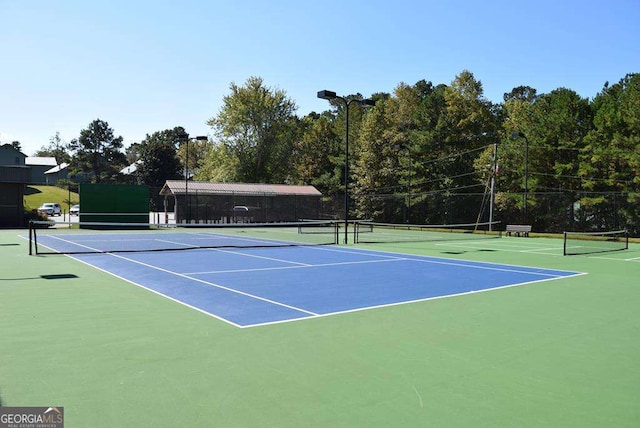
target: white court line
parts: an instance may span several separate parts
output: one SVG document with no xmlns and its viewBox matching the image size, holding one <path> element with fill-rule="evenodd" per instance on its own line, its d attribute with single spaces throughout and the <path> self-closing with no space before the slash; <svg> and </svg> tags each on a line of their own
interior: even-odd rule
<svg viewBox="0 0 640 428">
<path fill-rule="evenodd" d="M 601 256 L 592 256 L 586 255 L 586 258 L 594 259 L 609 260 L 615 261 L 630 262 L 640 262 L 640 257 L 626 258 L 620 258 Z"/>
<path fill-rule="evenodd" d="M 235 289 L 211 282 L 203 280 L 156 266 L 116 254 L 109 254 L 109 255 L 154 269 L 180 277 L 197 282 L 227 291 L 270 303 L 275 305 L 284 307 L 318 317 L 319 314 L 300 308 L 289 305 L 249 293 L 243 292 Z"/>
<path fill-rule="evenodd" d="M 237 251 L 218 249 L 212 248 L 214 249 L 208 249 L 216 252 L 220 252 L 237 255 L 246 256 L 246 257 L 262 259 L 266 260 L 292 264 L 297 265 L 297 267 L 310 267 L 314 265 L 305 263 L 276 258 L 272 257 L 262 256 L 254 254 L 250 254 Z"/>
<path fill-rule="evenodd" d="M 347 265 L 368 264 L 377 263 L 394 262 L 406 260 L 412 260 L 414 259 L 400 258 L 390 258 L 391 259 L 361 261 L 343 262 L 313 264 L 315 265 L 306 264 L 299 266 L 282 266 L 278 267 L 256 268 L 237 269 L 209 271 L 191 272 L 183 273 L 187 275 L 218 274 L 219 273 L 234 273 L 249 272 L 266 271 L 281 270 L 307 268 L 323 267 Z"/>
<path fill-rule="evenodd" d="M 479 262 L 471 261 L 467 263 L 476 263 L 484 265 L 495 265 L 496 267 L 481 266 L 459 262 L 448 258 L 432 256 L 411 255 L 379 250 L 361 250 L 308 247 L 315 250 L 332 251 L 385 258 L 376 262 L 398 261 L 404 260 L 438 264 L 451 265 L 472 268 L 521 273 L 544 276 L 547 278 L 502 286 L 453 294 L 371 306 L 321 314 L 316 313 L 233 289 L 217 284 L 195 278 L 146 263 L 137 261 L 126 257 L 111 253 L 106 253 L 107 255 L 138 264 L 190 280 L 198 282 L 228 291 L 311 315 L 312 318 L 323 317 L 407 304 L 472 294 L 513 287 L 534 283 L 585 275 L 587 274 L 571 271 L 572 275 L 563 276 L 529 271 L 521 271 L 516 268 L 536 269 L 529 267 L 488 262 Z M 239 328 L 247 328 L 292 322 L 311 317 L 300 317 L 263 323 L 244 325 L 239 325 L 226 319 L 139 284 L 77 258 L 69 256 L 79 261 L 118 278 L 205 314 Z M 77 244 L 93 251 L 97 250 L 85 245 Z M 505 270 L 504 266 L 513 267 Z M 564 272 L 558 269 L 552 269 L 559 272 Z M 356 262 L 344 262 L 347 264 Z M 546 268 L 539 269 L 552 270 Z"/>
<path fill-rule="evenodd" d="M 136 260 L 113 253 L 101 253 L 137 264 L 183 278 L 197 282 L 227 291 L 266 302 L 272 304 L 308 314 L 314 316 L 318 316 L 319 314 L 269 299 L 241 291 L 218 284 L 192 277 L 176 272 Z M 100 253 L 100 251 L 94 248 L 84 245 L 79 245 L 83 247 Z M 55 238 L 65 241 L 57 237 Z M 161 293 L 161 295 L 166 296 L 166 295 Z"/>
<path fill-rule="evenodd" d="M 520 250 L 521 252 L 526 253 L 533 253 L 545 251 L 563 251 L 563 247 L 559 246 L 561 247 L 555 247 L 537 248 L 525 250 Z"/>
<path fill-rule="evenodd" d="M 321 314 L 313 318 L 321 318 L 331 316 L 358 312 L 367 310 L 398 306 L 408 304 L 448 298 L 482 293 L 497 290 L 516 287 L 531 284 L 559 279 L 568 278 L 585 275 L 587 273 L 577 273 L 573 275 L 542 279 L 513 284 L 491 288 L 470 291 L 440 296 L 430 297 L 399 302 L 377 305 L 327 313 Z M 287 323 L 290 322 L 299 321 L 302 319 L 288 319 L 283 320 L 254 324 L 242 326 L 239 328 L 248 328 Z"/>
<path fill-rule="evenodd" d="M 143 285 L 102 268 L 71 255 L 65 255 L 68 257 L 72 258 L 77 261 L 98 270 L 138 287 L 142 288 L 155 294 L 162 297 L 211 317 L 221 321 L 238 328 L 242 328 L 245 327 L 220 316 L 182 301 Z"/>
<path fill-rule="evenodd" d="M 556 250 L 560 252 L 562 251 L 562 247 L 557 247 L 538 249 L 534 250 L 530 249 L 522 249 L 518 250 L 501 248 L 502 247 L 498 247 L 494 250 L 499 251 L 518 253 L 530 253 L 543 255 L 547 255 L 556 257 L 559 256 L 563 257 L 562 253 L 550 253 L 542 252 L 540 251 L 552 250 Z M 443 243 L 441 244 L 435 244 L 438 246 L 458 248 L 463 248 L 468 249 L 468 247 L 461 244 L 457 244 Z M 521 246 L 516 248 L 522 248 Z"/>
<path fill-rule="evenodd" d="M 461 262 L 454 262 L 434 261 L 430 260 L 410 259 L 411 260 L 425 263 L 429 263 L 462 267 L 485 270 L 497 271 L 515 273 L 519 273 L 535 275 L 552 277 L 557 278 L 562 278 L 566 277 L 565 275 L 551 274 L 536 272 L 529 270 L 519 270 L 514 267 L 508 269 L 495 267 L 465 264 Z M 552 270 L 556 269 L 541 268 L 539 269 Z M 526 268 L 529 269 L 537 269 L 535 268 Z M 520 267 L 523 269 L 526 267 Z M 485 263 L 483 262 L 477 262 L 480 263 Z"/>
<path fill-rule="evenodd" d="M 387 256 L 395 254 L 404 259 L 415 260 L 413 257 L 421 258 L 434 259 L 446 261 L 457 261 L 454 259 L 445 257 L 437 256 L 402 253 L 391 252 L 393 251 L 371 249 L 365 249 L 366 253 L 356 252 L 356 254 L 367 254 L 371 252 L 380 253 L 382 258 L 386 254 Z M 561 269 L 541 267 L 530 266 L 514 265 L 502 263 L 483 261 L 466 261 L 469 263 L 476 263 L 486 265 L 507 266 L 516 268 L 531 269 L 536 269 L 553 270 L 558 272 L 577 273 L 574 271 L 569 271 Z M 516 252 L 520 253 L 520 251 L 503 250 L 509 252 Z M 564 256 L 556 254 L 552 254 L 550 255 L 564 257 Z M 577 272 L 581 275 L 586 273 Z M 462 260 L 458 262 L 465 261 Z"/>
</svg>

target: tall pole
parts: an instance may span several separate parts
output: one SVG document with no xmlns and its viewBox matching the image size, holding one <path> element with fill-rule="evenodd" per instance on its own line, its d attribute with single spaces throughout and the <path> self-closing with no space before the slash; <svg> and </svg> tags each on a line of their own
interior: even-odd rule
<svg viewBox="0 0 640 428">
<path fill-rule="evenodd" d="M 524 184 L 523 207 L 523 223 L 526 224 L 527 222 L 527 208 L 528 202 L 527 204 L 528 194 L 528 158 L 529 146 L 528 139 L 526 135 L 520 132 L 515 132 L 511 134 L 512 138 L 517 138 L 519 137 L 524 139 L 525 143 L 525 150 L 524 173 Z"/>
<path fill-rule="evenodd" d="M 207 136 L 199 136 L 195 137 L 187 137 L 186 140 L 185 160 L 184 164 L 185 194 L 185 222 L 188 223 L 191 218 L 191 207 L 189 201 L 188 183 L 189 175 L 189 144 L 190 140 L 205 141 L 209 140 Z"/>
<path fill-rule="evenodd" d="M 489 222 L 489 231 L 492 231 L 493 223 L 493 217 L 495 201 L 495 190 L 496 174 L 498 173 L 497 154 L 498 146 L 496 142 L 494 145 L 493 161 L 491 179 L 490 201 Z"/>
<path fill-rule="evenodd" d="M 528 195 L 528 155 L 529 147 L 528 140 L 526 136 L 522 134 L 525 141 L 525 156 L 524 177 L 525 181 L 524 196 L 524 224 L 527 224 L 527 211 L 528 205 L 527 201 Z"/>
<path fill-rule="evenodd" d="M 344 184 L 345 188 L 344 203 L 344 221 L 345 225 L 344 238 L 344 244 L 348 244 L 348 228 L 349 206 L 348 180 L 349 176 L 349 107 L 350 103 L 343 99 L 345 103 L 345 112 L 346 116 L 345 131 L 345 153 Z"/>
<path fill-rule="evenodd" d="M 185 167 L 185 223 L 189 223 L 190 217 L 190 208 L 188 188 L 188 173 L 189 151 L 189 138 L 187 138 L 186 143 Z"/>
<path fill-rule="evenodd" d="M 349 106 L 354 102 L 366 106 L 371 106 L 375 105 L 375 102 L 369 99 L 365 99 L 361 100 L 355 99 L 348 100 L 342 96 L 337 96 L 335 92 L 326 90 L 322 90 L 317 93 L 318 98 L 329 100 L 339 99 L 345 104 L 345 155 L 344 178 L 344 224 L 345 228 L 344 235 L 344 244 L 348 244 L 348 233 L 349 199 L 348 183 L 349 177 Z"/>
</svg>

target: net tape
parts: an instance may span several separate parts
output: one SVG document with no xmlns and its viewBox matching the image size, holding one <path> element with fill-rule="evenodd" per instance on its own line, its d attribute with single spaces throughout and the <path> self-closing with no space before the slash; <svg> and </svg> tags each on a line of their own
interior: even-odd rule
<svg viewBox="0 0 640 428">
<path fill-rule="evenodd" d="M 337 244 L 338 224 L 334 221 L 271 223 L 193 224 L 112 223 L 92 222 L 70 223 L 58 223 L 35 221 L 30 223 L 29 236 L 30 254 L 75 254 L 98 253 L 168 251 L 199 249 L 232 248 L 255 248 Z"/>
<path fill-rule="evenodd" d="M 355 221 L 354 238 L 355 243 L 390 243 L 455 240 L 497 238 L 502 237 L 502 232 L 496 230 L 499 226 L 501 222 L 486 222 L 478 223 L 429 225 L 407 224 L 383 223 L 368 221 Z"/>
</svg>

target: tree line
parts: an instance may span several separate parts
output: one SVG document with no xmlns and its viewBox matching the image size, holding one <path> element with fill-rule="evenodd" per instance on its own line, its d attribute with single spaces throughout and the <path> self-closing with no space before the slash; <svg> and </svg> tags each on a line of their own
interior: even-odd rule
<svg viewBox="0 0 640 428">
<path fill-rule="evenodd" d="M 640 232 L 640 74 L 630 73 L 612 85 L 607 82 L 593 99 L 584 98 L 567 87 L 540 94 L 530 86 L 519 86 L 505 94 L 501 104 L 486 100 L 481 82 L 465 69 L 447 85 L 422 80 L 412 85 L 401 83 L 390 93 L 374 93 L 371 97 L 376 106 L 366 108 L 354 102 L 349 108 L 350 170 L 348 178 L 352 200 L 350 216 L 391 222 L 428 223 L 470 222 L 486 216 L 491 180 L 495 183 L 495 218 L 510 222 L 528 222 L 541 230 L 599 229 L 625 227 Z M 144 140 L 123 150 L 122 137 L 117 137 L 106 121 L 96 119 L 67 145 L 57 135 L 35 155 L 50 155 L 71 164 L 71 177 L 77 181 L 112 182 L 131 180 L 117 173 L 128 164 L 137 163 L 137 182 L 158 188 L 168 179 L 184 179 L 185 163 L 189 165 L 188 175 L 199 181 L 308 184 L 339 200 L 344 191 L 344 140 L 346 113 L 344 103 L 330 100 L 325 111 L 297 117 L 295 102 L 281 89 L 268 87 L 261 77 L 250 77 L 243 85 L 231 84 L 220 111 L 207 122 L 212 131 L 209 141 L 192 141 L 185 129 L 180 126 L 148 134 Z M 362 94 L 351 94 L 346 99 L 362 99 Z M 335 215 L 342 216 L 339 208 L 333 209 Z M 185 159 L 189 140 L 189 160 Z"/>
</svg>

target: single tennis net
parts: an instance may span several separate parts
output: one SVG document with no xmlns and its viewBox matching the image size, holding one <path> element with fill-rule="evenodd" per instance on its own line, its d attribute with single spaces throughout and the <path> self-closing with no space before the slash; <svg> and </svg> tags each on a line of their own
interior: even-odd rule
<svg viewBox="0 0 640 428">
<path fill-rule="evenodd" d="M 500 238 L 502 235 L 501 231 L 497 231 L 500 222 L 491 222 L 460 224 L 438 225 L 399 224 L 389 223 L 383 223 L 367 221 L 358 221 L 354 223 L 354 243 L 391 243 L 437 241 L 476 239 L 495 238 Z"/>
<path fill-rule="evenodd" d="M 74 224 L 32 221 L 29 230 L 29 253 L 38 255 L 43 254 L 70 254 L 169 251 L 196 249 L 270 247 L 276 247 L 338 244 L 338 223 L 334 221 L 275 223 L 188 224 L 159 224 L 82 222 Z"/>
<path fill-rule="evenodd" d="M 628 230 L 619 230 L 617 231 L 591 232 L 564 232 L 564 255 L 577 255 L 615 251 L 624 250 L 628 249 Z"/>
</svg>

